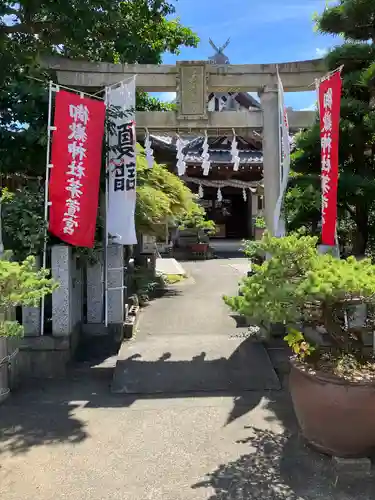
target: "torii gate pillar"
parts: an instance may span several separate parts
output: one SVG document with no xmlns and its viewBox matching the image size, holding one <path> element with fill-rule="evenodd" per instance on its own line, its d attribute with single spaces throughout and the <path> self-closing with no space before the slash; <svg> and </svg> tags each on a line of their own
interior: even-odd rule
<svg viewBox="0 0 375 500">
<path fill-rule="evenodd" d="M 259 93 L 263 115 L 263 166 L 264 188 L 264 206 L 266 225 L 269 232 L 274 236 L 276 228 L 274 226 L 274 212 L 280 192 L 280 173 L 281 169 L 280 162 L 280 146 L 279 142 L 280 132 L 279 113 L 278 92 L 277 88 L 265 86 Z"/>
</svg>

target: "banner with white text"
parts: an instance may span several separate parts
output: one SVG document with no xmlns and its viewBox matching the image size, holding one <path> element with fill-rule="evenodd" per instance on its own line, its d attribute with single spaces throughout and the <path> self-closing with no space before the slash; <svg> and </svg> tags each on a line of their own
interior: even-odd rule
<svg viewBox="0 0 375 500">
<path fill-rule="evenodd" d="M 104 133 L 105 106 L 103 101 L 87 98 L 83 98 L 78 94 L 61 90 L 56 95 L 55 107 L 54 130 L 52 138 L 51 163 L 51 174 L 49 184 L 49 201 L 51 205 L 49 215 L 49 231 L 64 241 L 74 246 L 93 247 L 96 227 L 103 139 Z"/>
<path fill-rule="evenodd" d="M 136 86 L 135 85 L 135 77 L 114 87 L 106 88 L 107 102 L 111 124 L 108 139 L 109 152 L 108 157 L 108 196 L 107 219 L 107 231 L 113 242 L 122 245 L 132 245 L 137 243 L 135 223 L 136 191 L 136 145 L 135 112 Z"/>
<path fill-rule="evenodd" d="M 334 246 L 336 242 L 337 208 L 337 197 L 339 166 L 339 129 L 340 115 L 341 93 L 342 83 L 340 70 L 320 81 L 318 89 L 320 120 L 321 150 L 321 160 L 322 164 L 321 171 L 322 201 L 322 245 Z"/>
</svg>

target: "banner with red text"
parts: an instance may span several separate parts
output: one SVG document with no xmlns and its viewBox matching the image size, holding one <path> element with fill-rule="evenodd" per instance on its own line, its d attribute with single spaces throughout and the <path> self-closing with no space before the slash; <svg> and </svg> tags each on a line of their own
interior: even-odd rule
<svg viewBox="0 0 375 500">
<path fill-rule="evenodd" d="M 320 121 L 321 151 L 321 160 L 322 212 L 322 245 L 334 246 L 336 242 L 337 206 L 338 172 L 339 174 L 339 129 L 340 115 L 341 93 L 342 84 L 340 71 L 337 71 L 320 82 L 318 90 Z"/>
<path fill-rule="evenodd" d="M 78 94 L 60 90 L 56 95 L 55 107 L 54 130 L 52 139 L 51 162 L 51 173 L 49 187 L 50 212 L 49 217 L 49 231 L 64 241 L 74 246 L 93 247 L 94 242 L 97 216 L 102 148 L 104 132 L 105 106 L 103 101 L 87 98 L 83 98 Z"/>
</svg>

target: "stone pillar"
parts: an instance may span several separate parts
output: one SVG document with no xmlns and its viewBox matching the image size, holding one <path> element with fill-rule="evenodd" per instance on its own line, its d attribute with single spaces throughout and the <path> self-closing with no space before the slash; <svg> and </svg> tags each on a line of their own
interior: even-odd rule
<svg viewBox="0 0 375 500">
<path fill-rule="evenodd" d="M 83 272 L 82 263 L 77 256 L 74 256 L 72 260 L 72 290 L 73 312 L 73 328 L 77 325 L 81 325 L 83 321 Z"/>
<path fill-rule="evenodd" d="M 0 337 L 0 404 L 9 396 L 10 391 L 9 387 L 8 366 L 8 362 L 6 359 L 8 355 L 7 338 L 3 337 Z"/>
<path fill-rule="evenodd" d="M 28 307 L 24 306 L 22 309 L 22 324 L 24 328 L 24 336 L 39 336 L 41 331 L 41 310 L 40 306 L 36 307 Z M 36 260 L 36 268 L 39 269 L 40 267 L 40 260 L 38 257 Z"/>
<path fill-rule="evenodd" d="M 124 246 L 116 244 L 112 244 L 108 246 L 107 257 L 108 283 L 108 324 L 113 324 L 122 325 L 124 322 L 124 292 L 123 288 L 124 284 Z"/>
<path fill-rule="evenodd" d="M 56 245 L 51 248 L 52 270 L 52 277 L 59 283 L 59 287 L 52 293 L 52 330 L 53 336 L 68 336 L 72 334 L 74 326 L 73 321 L 74 316 L 73 311 L 74 304 L 72 298 L 72 277 L 73 273 L 72 248 L 64 245 Z"/>
<path fill-rule="evenodd" d="M 258 207 L 259 195 L 256 193 L 252 193 L 251 196 L 251 216 L 252 232 L 252 236 L 255 240 L 255 231 L 256 233 L 255 226 L 255 222 L 258 215 Z"/>
<path fill-rule="evenodd" d="M 275 234 L 274 221 L 274 212 L 280 191 L 280 154 L 279 150 L 280 146 L 279 141 L 280 128 L 279 119 L 278 96 L 277 88 L 269 87 L 264 87 L 259 93 L 263 114 L 263 156 L 264 160 L 263 164 L 264 178 L 264 210 L 267 229 L 271 234 Z"/>
<path fill-rule="evenodd" d="M 104 268 L 101 260 L 93 265 L 87 265 L 87 323 L 97 324 L 102 322 L 103 318 L 104 290 Z"/>
<path fill-rule="evenodd" d="M 253 206 L 252 208 L 253 202 L 253 197 L 255 196 L 250 190 L 248 196 L 246 206 L 247 204 L 247 238 L 250 239 L 253 237 L 253 232 L 254 234 L 253 227 Z"/>
<path fill-rule="evenodd" d="M 258 201 L 259 197 L 258 194 L 254 193 L 252 193 L 251 198 L 251 211 L 253 219 L 254 219 L 257 217 L 258 213 Z"/>
</svg>

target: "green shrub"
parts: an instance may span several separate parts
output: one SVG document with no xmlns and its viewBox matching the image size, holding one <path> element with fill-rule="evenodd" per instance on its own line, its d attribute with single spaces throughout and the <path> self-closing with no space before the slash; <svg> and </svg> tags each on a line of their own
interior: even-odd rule
<svg viewBox="0 0 375 500">
<path fill-rule="evenodd" d="M 38 306 L 41 298 L 50 293 L 58 286 L 53 280 L 48 277 L 49 271 L 44 269 L 38 270 L 35 269 L 35 258 L 31 256 L 21 263 L 15 262 L 9 260 L 9 254 L 5 254 L 0 260 L 0 336 L 22 336 L 23 332 L 23 328 L 16 321 L 12 321 L 12 311 L 17 305 L 30 306 Z"/>
<path fill-rule="evenodd" d="M 254 265 L 255 274 L 243 279 L 240 287 L 241 295 L 232 297 L 223 297 L 226 304 L 234 311 L 252 319 L 260 325 L 284 322 L 289 332 L 286 340 L 300 360 L 312 357 L 320 357 L 324 354 L 307 343 L 302 334 L 296 327 L 300 322 L 314 327 L 323 326 L 330 338 L 335 357 L 349 356 L 359 362 L 363 360 L 362 335 L 365 330 L 373 331 L 374 323 L 371 312 L 375 296 L 375 267 L 368 258 L 358 262 L 353 256 L 341 261 L 328 254 L 319 254 L 317 250 L 317 238 L 293 233 L 283 238 L 275 238 L 266 234 L 260 242 L 249 242 L 246 247 L 247 256 L 266 255 L 272 256 L 260 265 Z M 363 327 L 351 326 L 350 318 L 354 308 L 360 304 L 368 304 L 370 312 Z"/>
</svg>

